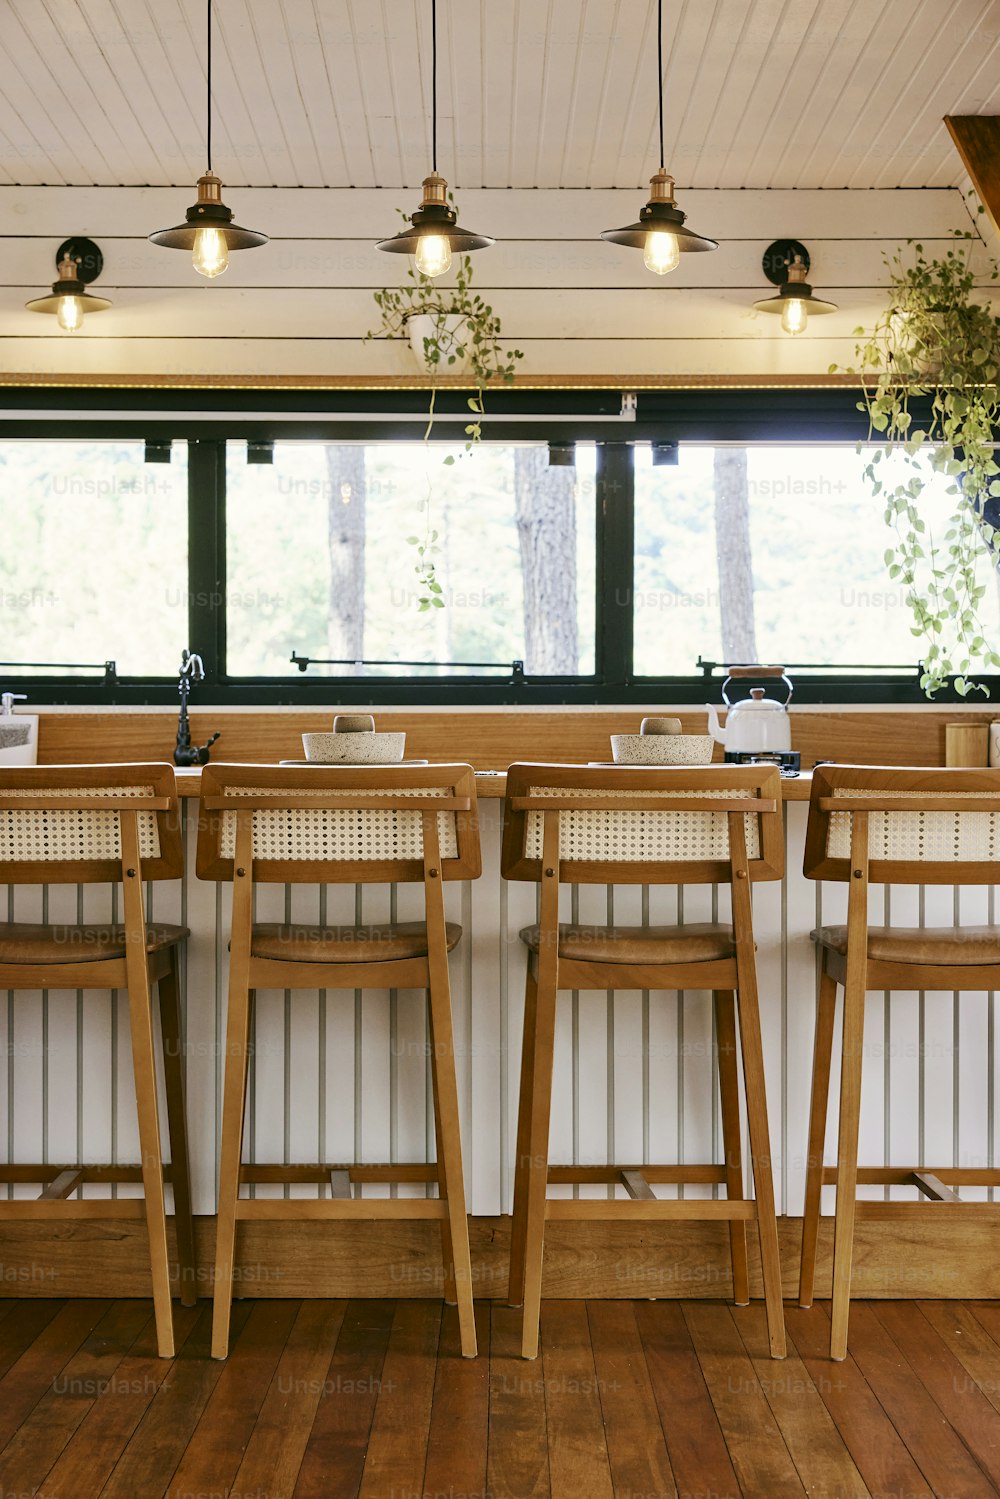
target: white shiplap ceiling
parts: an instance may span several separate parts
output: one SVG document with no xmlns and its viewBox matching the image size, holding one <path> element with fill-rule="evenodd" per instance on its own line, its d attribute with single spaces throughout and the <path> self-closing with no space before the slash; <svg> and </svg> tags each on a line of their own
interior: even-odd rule
<svg viewBox="0 0 1000 1499">
<path fill-rule="evenodd" d="M 941 122 L 945 113 L 1000 113 L 1000 0 L 666 0 L 667 163 L 681 186 L 805 188 L 947 187 L 962 182 L 960 162 Z M 455 187 L 640 187 L 656 166 L 655 0 L 439 0 L 439 166 Z M 233 186 L 416 187 L 429 167 L 430 0 L 215 0 L 215 168 Z M 204 0 L 0 0 L 0 184 L 190 185 L 204 167 Z"/>
</svg>

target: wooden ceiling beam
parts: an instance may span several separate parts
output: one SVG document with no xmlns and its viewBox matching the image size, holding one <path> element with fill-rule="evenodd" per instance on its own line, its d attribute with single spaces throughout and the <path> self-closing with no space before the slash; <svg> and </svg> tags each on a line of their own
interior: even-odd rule
<svg viewBox="0 0 1000 1499">
<path fill-rule="evenodd" d="M 974 187 L 996 230 L 1000 235 L 1000 115 L 973 115 L 969 116 L 945 116 L 944 120 Z"/>
</svg>

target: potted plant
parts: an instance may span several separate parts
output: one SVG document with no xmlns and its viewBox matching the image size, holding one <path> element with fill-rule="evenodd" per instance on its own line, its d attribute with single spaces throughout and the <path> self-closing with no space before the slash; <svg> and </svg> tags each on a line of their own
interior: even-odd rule
<svg viewBox="0 0 1000 1499">
<path fill-rule="evenodd" d="M 1000 669 L 1000 645 L 995 626 L 983 623 L 983 600 L 988 591 L 995 600 L 1000 566 L 1000 472 L 993 446 L 1000 424 L 1000 318 L 975 295 L 978 276 L 971 258 L 980 241 L 971 231 L 956 231 L 957 244 L 938 258 L 913 241 L 886 261 L 890 288 L 888 306 L 856 348 L 864 380 L 862 409 L 869 415 L 869 436 L 878 442 L 863 470 L 874 495 L 880 498 L 893 539 L 884 556 L 891 577 L 902 582 L 913 617 L 912 633 L 923 641 L 921 685 L 929 698 L 951 681 L 960 696 L 986 687 L 968 680 L 971 671 Z M 933 535 L 921 500 L 934 475 L 945 475 L 953 509 L 943 534 Z M 1000 272 L 992 260 L 986 263 L 985 278 L 996 281 Z M 905 467 L 890 477 L 887 462 L 896 457 Z M 984 562 L 993 576 L 983 580 Z"/>
<path fill-rule="evenodd" d="M 373 297 L 380 314 L 379 326 L 369 331 L 365 339 L 406 337 L 420 365 L 432 379 L 443 374 L 468 375 L 475 392 L 466 399 L 472 419 L 464 426 L 466 454 L 481 438 L 485 386 L 496 381 L 511 382 L 523 351 L 501 347 L 502 326 L 499 316 L 474 288 L 474 270 L 470 255 L 457 256 L 455 282 L 447 287 L 410 265 L 403 285 L 376 290 Z M 434 558 L 438 551 L 438 534 L 432 524 L 430 483 L 420 507 L 422 521 L 421 534 L 406 538 L 417 551 L 415 570 L 421 589 L 417 604 L 420 611 L 444 607 L 443 589 L 437 580 Z M 429 441 L 434 421 L 437 385 L 432 383 L 424 441 Z M 442 460 L 450 466 L 456 460 L 452 453 Z"/>
</svg>

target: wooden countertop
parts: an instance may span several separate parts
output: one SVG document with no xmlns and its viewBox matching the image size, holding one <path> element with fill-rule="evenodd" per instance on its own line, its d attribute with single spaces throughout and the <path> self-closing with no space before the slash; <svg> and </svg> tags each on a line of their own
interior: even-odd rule
<svg viewBox="0 0 1000 1499">
<path fill-rule="evenodd" d="M 506 788 L 506 773 L 497 771 L 476 771 L 477 796 L 482 799 L 498 799 L 504 796 Z M 782 779 L 782 795 L 784 801 L 809 801 L 812 774 L 809 770 L 796 777 Z M 179 795 L 186 798 L 196 798 L 200 792 L 201 770 L 197 768 L 177 768 L 176 773 Z"/>
</svg>

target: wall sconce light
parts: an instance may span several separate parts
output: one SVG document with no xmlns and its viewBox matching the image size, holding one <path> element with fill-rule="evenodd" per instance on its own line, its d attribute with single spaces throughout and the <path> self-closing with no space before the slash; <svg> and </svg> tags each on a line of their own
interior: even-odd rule
<svg viewBox="0 0 1000 1499">
<path fill-rule="evenodd" d="M 791 240 L 780 240 L 772 243 L 765 252 L 762 261 L 763 272 L 771 283 L 779 288 L 777 296 L 759 300 L 753 304 L 755 311 L 781 315 L 782 329 L 795 336 L 806 329 L 809 314 L 820 315 L 837 311 L 837 304 L 817 298 L 806 279 L 810 266 L 810 258 L 807 250 L 801 243 Z"/>
<path fill-rule="evenodd" d="M 246 459 L 247 464 L 256 465 L 271 465 L 274 461 L 274 440 L 259 440 L 248 440 Z"/>
<path fill-rule="evenodd" d="M 651 456 L 653 466 L 677 466 L 679 462 L 679 450 L 678 443 L 673 441 L 652 441 L 651 446 Z"/>
<path fill-rule="evenodd" d="M 172 457 L 172 444 L 170 439 L 145 439 L 144 458 L 144 463 L 170 464 Z"/>
<path fill-rule="evenodd" d="M 104 311 L 112 305 L 109 300 L 88 294 L 86 287 L 100 276 L 103 266 L 103 256 L 94 241 L 82 237 L 69 239 L 59 246 L 55 257 L 58 275 L 50 294 L 28 302 L 25 309 L 37 312 L 55 314 L 60 328 L 67 332 L 76 332 L 80 327 L 85 313 Z"/>
<path fill-rule="evenodd" d="M 548 467 L 575 467 L 576 460 L 575 443 L 548 442 Z"/>
</svg>

